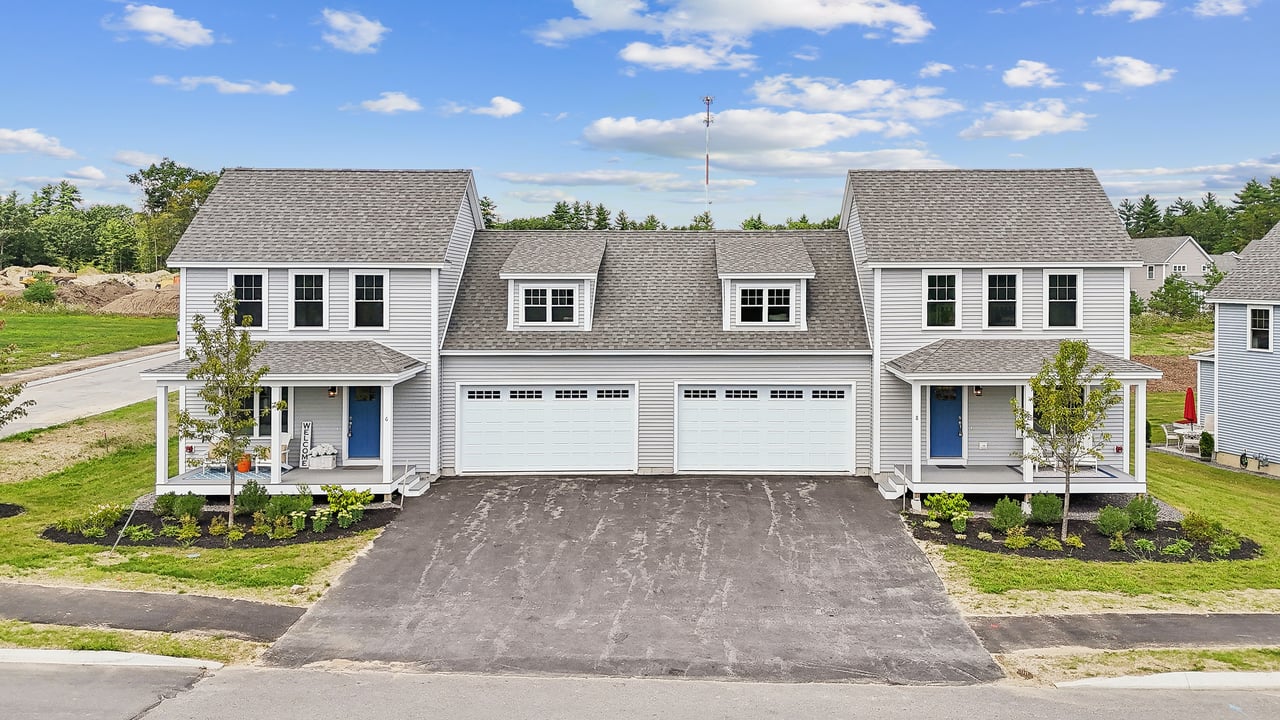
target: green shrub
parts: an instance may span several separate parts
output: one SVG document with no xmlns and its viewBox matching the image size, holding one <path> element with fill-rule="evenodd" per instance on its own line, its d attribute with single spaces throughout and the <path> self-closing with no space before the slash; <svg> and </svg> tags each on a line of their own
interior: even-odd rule
<svg viewBox="0 0 1280 720">
<path fill-rule="evenodd" d="M 294 537 L 297 533 L 291 520 L 288 516 L 280 516 L 275 519 L 271 525 L 270 538 L 277 540 L 286 539 Z"/>
<path fill-rule="evenodd" d="M 1133 543 L 1133 549 L 1146 553 L 1152 553 L 1156 551 L 1156 545 L 1151 539 L 1145 538 L 1136 538 Z"/>
<path fill-rule="evenodd" d="M 157 536 L 152 528 L 146 525 L 130 525 L 122 528 L 122 536 L 131 541 L 136 542 L 142 542 L 152 540 Z"/>
<path fill-rule="evenodd" d="M 249 515 L 264 510 L 271 497 L 263 486 L 255 480 L 251 479 L 240 490 L 236 498 L 236 514 L 244 514 Z"/>
<path fill-rule="evenodd" d="M 78 534 L 84 537 L 95 538 L 104 537 L 107 530 L 114 526 L 124 516 L 125 506 L 117 504 L 102 504 L 84 514 L 61 519 L 55 522 L 55 527 L 64 532 Z"/>
<path fill-rule="evenodd" d="M 1192 541 L 1211 542 L 1229 532 L 1221 522 L 1207 517 L 1198 513 L 1193 512 L 1187 514 L 1180 523 L 1184 535 Z"/>
<path fill-rule="evenodd" d="M 1124 552 L 1127 548 L 1127 544 L 1122 533 L 1118 533 L 1111 537 L 1109 544 L 1109 551 L 1118 552 Z"/>
<path fill-rule="evenodd" d="M 188 517 L 198 518 L 206 503 L 206 500 L 204 496 L 189 493 L 175 498 L 173 506 L 173 515 L 179 518 Z"/>
<path fill-rule="evenodd" d="M 1199 453 L 1201 458 L 1207 459 L 1212 458 L 1215 447 L 1215 441 L 1213 435 L 1208 432 L 1203 432 L 1200 437 L 1199 442 Z"/>
<path fill-rule="evenodd" d="M 967 516 L 970 504 L 961 493 L 935 493 L 927 496 L 923 504 L 928 513 L 929 519 L 943 522 L 947 522 L 958 516 Z"/>
<path fill-rule="evenodd" d="M 1185 538 L 1181 538 L 1166 545 L 1159 550 L 1161 554 L 1167 556 L 1186 556 L 1193 548 L 1193 543 Z"/>
<path fill-rule="evenodd" d="M 265 512 L 260 511 L 253 514 L 253 521 L 249 531 L 254 535 L 265 536 L 271 535 L 271 525 L 266 518 Z"/>
<path fill-rule="evenodd" d="M 1086 546 L 1080 535 L 1076 534 L 1069 534 L 1063 543 L 1066 547 L 1074 549 L 1082 549 Z"/>
<path fill-rule="evenodd" d="M 954 533 L 962 534 L 966 532 L 967 524 L 967 515 L 956 515 L 951 520 L 951 525 Z"/>
<path fill-rule="evenodd" d="M 220 514 L 215 516 L 209 521 L 208 531 L 211 536 L 224 536 L 228 531 L 228 524 L 224 516 Z"/>
<path fill-rule="evenodd" d="M 289 518 L 292 526 L 295 531 L 295 534 L 304 530 L 306 526 L 307 514 L 305 511 L 295 511 L 290 514 Z"/>
<path fill-rule="evenodd" d="M 1130 500 L 1126 505 L 1125 509 L 1129 517 L 1132 528 L 1144 532 L 1152 532 L 1156 529 L 1157 519 L 1157 505 L 1149 496 L 1139 495 Z"/>
<path fill-rule="evenodd" d="M 1014 527 L 1009 529 L 1003 543 L 1006 548 L 1017 550 L 1024 549 L 1031 546 L 1036 542 L 1035 538 L 1027 535 L 1024 527 Z"/>
<path fill-rule="evenodd" d="M 268 523 L 273 524 L 280 518 L 290 518 L 295 511 L 304 513 L 312 507 L 313 500 L 310 494 L 300 494 L 298 495 L 277 495 L 271 496 L 263 512 Z"/>
<path fill-rule="evenodd" d="M 1063 551 L 1063 544 L 1056 538 L 1051 535 L 1046 535 L 1036 541 L 1036 546 L 1042 550 L 1051 551 Z"/>
<path fill-rule="evenodd" d="M 993 529 L 1006 533 L 1015 528 L 1025 527 L 1027 518 L 1018 502 L 1007 497 L 1004 497 L 997 501 L 993 509 L 990 523 Z"/>
<path fill-rule="evenodd" d="M 1216 558 L 1224 558 L 1237 551 L 1242 547 L 1242 542 L 1241 538 L 1233 533 L 1226 533 L 1213 541 L 1210 545 L 1208 549 L 1209 554 Z"/>
<path fill-rule="evenodd" d="M 239 526 L 233 526 L 228 528 L 226 536 L 226 546 L 229 548 L 241 540 L 245 537 L 245 533 Z"/>
<path fill-rule="evenodd" d="M 323 533 L 332 522 L 332 512 L 328 507 L 315 508 L 312 518 L 312 533 Z"/>
<path fill-rule="evenodd" d="M 169 518 L 176 517 L 175 506 L 178 496 L 173 493 L 164 493 L 156 496 L 153 508 L 153 513 L 157 516 L 163 518 Z"/>
<path fill-rule="evenodd" d="M 190 547 L 195 541 L 201 537 L 201 531 L 196 516 L 189 515 L 185 515 L 181 517 L 176 533 L 173 535 L 180 545 L 184 547 Z"/>
<path fill-rule="evenodd" d="M 373 496 L 372 492 L 368 490 L 362 491 L 347 490 L 335 485 L 325 485 L 321 488 L 327 495 L 328 505 L 338 526 L 344 529 L 348 528 L 362 519 L 365 506 L 372 502 Z"/>
<path fill-rule="evenodd" d="M 1040 525 L 1055 525 L 1061 522 L 1063 513 L 1063 500 L 1055 494 L 1035 494 L 1030 498 L 1031 513 L 1030 518 L 1032 523 Z"/>
<path fill-rule="evenodd" d="M 1146 420 L 1145 435 L 1145 441 L 1148 446 L 1152 444 L 1152 424 L 1149 419 L 1147 422 Z"/>
<path fill-rule="evenodd" d="M 994 536 L 988 532 L 983 531 L 978 533 L 977 538 L 981 541 L 994 541 Z"/>
<path fill-rule="evenodd" d="M 31 284 L 23 291 L 22 296 L 27 302 L 44 305 L 50 305 L 54 303 L 56 299 L 56 288 L 54 284 L 42 279 Z"/>
<path fill-rule="evenodd" d="M 1128 532 L 1132 525 L 1129 515 L 1125 510 L 1108 504 L 1100 510 L 1095 525 L 1100 534 L 1107 537 L 1114 537 Z"/>
<path fill-rule="evenodd" d="M 935 520 L 928 519 L 921 522 L 922 526 L 927 529 L 934 530 L 941 528 L 941 523 Z"/>
</svg>

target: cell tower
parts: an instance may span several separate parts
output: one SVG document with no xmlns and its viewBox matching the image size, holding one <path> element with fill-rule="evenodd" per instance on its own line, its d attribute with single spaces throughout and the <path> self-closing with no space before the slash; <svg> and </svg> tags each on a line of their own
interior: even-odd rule
<svg viewBox="0 0 1280 720">
<path fill-rule="evenodd" d="M 711 203 L 709 195 L 709 174 L 710 162 L 709 157 L 710 135 L 710 127 L 713 122 L 713 118 L 711 112 L 711 106 L 715 98 L 709 95 L 702 98 L 706 108 L 706 112 L 704 120 L 705 129 L 705 148 L 704 197 L 708 216 L 710 215 Z"/>
</svg>

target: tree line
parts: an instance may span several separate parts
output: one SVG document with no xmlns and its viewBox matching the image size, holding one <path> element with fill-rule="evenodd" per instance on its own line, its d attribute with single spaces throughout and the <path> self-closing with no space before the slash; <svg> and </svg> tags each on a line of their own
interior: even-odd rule
<svg viewBox="0 0 1280 720">
<path fill-rule="evenodd" d="M 1208 253 L 1217 254 L 1242 250 L 1252 241 L 1260 238 L 1280 221 L 1280 177 L 1272 176 L 1267 184 L 1251 178 L 1229 203 L 1223 203 L 1212 193 L 1206 193 L 1197 203 L 1180 197 L 1162 209 L 1149 193 L 1135 202 L 1127 198 L 1119 202 L 1118 211 L 1132 238 L 1191 235 Z"/>
<path fill-rule="evenodd" d="M 499 214 L 496 202 L 486 196 L 479 201 L 486 228 L 506 230 L 629 230 L 642 231 L 667 230 L 715 230 L 715 221 L 709 211 L 697 214 L 685 225 L 669 226 L 651 213 L 637 221 L 624 210 L 613 212 L 601 203 L 594 204 L 589 201 L 558 201 L 547 215 L 515 218 L 504 220 Z M 784 223 L 772 224 L 764 221 L 760 213 L 743 220 L 738 227 L 744 230 L 834 229 L 839 227 L 839 215 L 813 223 L 803 214 L 798 220 L 788 217 Z"/>
</svg>

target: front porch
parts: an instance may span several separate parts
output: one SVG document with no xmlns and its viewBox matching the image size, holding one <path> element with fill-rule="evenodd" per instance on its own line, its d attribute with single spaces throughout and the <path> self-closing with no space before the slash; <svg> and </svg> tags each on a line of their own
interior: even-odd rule
<svg viewBox="0 0 1280 720">
<path fill-rule="evenodd" d="M 389 466 L 391 480 L 387 481 L 386 467 L 380 465 L 339 467 L 332 470 L 320 470 L 309 468 L 295 468 L 282 471 L 279 482 L 271 483 L 271 470 L 264 468 L 236 474 L 237 493 L 249 480 L 255 480 L 271 494 L 297 494 L 301 486 L 306 486 L 312 494 L 321 494 L 322 485 L 339 485 L 346 489 L 361 491 L 368 490 L 379 496 L 403 491 L 418 479 L 417 465 L 399 464 Z M 157 488 L 157 492 L 192 493 L 202 495 L 226 495 L 230 479 L 225 469 L 197 467 L 170 478 Z"/>
<path fill-rule="evenodd" d="M 1064 474 L 1058 470 L 1044 468 L 1036 469 L 1030 477 L 1025 476 L 1021 465 L 921 466 L 919 476 L 914 475 L 910 464 L 896 464 L 887 477 L 877 477 L 878 484 L 918 494 L 953 492 L 968 494 L 999 494 L 1010 495 L 1044 493 L 1062 494 L 1066 491 Z M 1115 466 L 1080 467 L 1071 477 L 1072 494 L 1146 493 L 1146 483 Z"/>
</svg>

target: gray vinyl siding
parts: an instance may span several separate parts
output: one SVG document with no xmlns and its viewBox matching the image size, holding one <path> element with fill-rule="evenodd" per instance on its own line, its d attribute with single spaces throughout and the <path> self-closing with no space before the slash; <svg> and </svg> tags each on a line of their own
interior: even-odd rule
<svg viewBox="0 0 1280 720">
<path fill-rule="evenodd" d="M 1147 279 L 1147 268 L 1153 266 L 1149 264 L 1130 270 L 1131 282 L 1131 289 L 1147 300 L 1154 291 L 1162 285 L 1167 277 L 1174 275 L 1174 266 L 1186 265 L 1186 272 L 1179 273 L 1183 279 L 1193 283 L 1202 283 L 1204 278 L 1203 265 L 1212 265 L 1212 260 L 1197 243 L 1191 241 L 1184 243 L 1164 264 L 1154 264 L 1154 279 Z"/>
<path fill-rule="evenodd" d="M 290 428 L 293 438 L 290 449 L 290 463 L 296 466 L 300 465 L 299 459 L 302 430 L 302 422 L 309 420 L 312 424 L 311 447 L 327 443 L 341 450 L 343 441 L 342 397 L 329 398 L 326 388 L 314 387 L 291 388 Z"/>
<path fill-rule="evenodd" d="M 1247 350 L 1247 306 L 1240 304 L 1219 304 L 1217 314 L 1217 334 L 1216 361 L 1218 366 L 1216 451 L 1230 454 L 1266 455 L 1274 462 L 1280 461 L 1280 413 L 1274 401 L 1280 394 L 1280 356 L 1277 351 L 1267 352 Z M 1272 348 L 1276 345 L 1276 321 L 1280 306 L 1272 306 Z"/>
<path fill-rule="evenodd" d="M 1197 364 L 1197 390 L 1198 412 L 1201 416 L 1215 413 L 1214 371 L 1215 367 L 1215 361 L 1199 360 Z"/>
<path fill-rule="evenodd" d="M 439 325 L 442 335 L 448 325 L 460 278 L 464 269 L 476 225 L 471 208 L 471 192 L 469 189 L 464 196 L 445 254 L 446 267 L 441 270 L 439 304 L 440 320 Z"/>
<path fill-rule="evenodd" d="M 443 360 L 441 402 L 442 464 L 445 469 L 454 468 L 455 428 L 457 386 L 475 383 L 545 384 L 596 382 L 639 382 L 639 466 L 642 472 L 670 472 L 673 467 L 675 382 L 777 382 L 827 384 L 855 382 L 855 464 L 860 471 L 870 465 L 870 359 L 866 356 L 612 356 L 444 356 Z"/>
<path fill-rule="evenodd" d="M 1131 290 L 1137 293 L 1142 299 L 1149 299 L 1152 293 L 1162 285 L 1167 275 L 1171 274 L 1170 266 L 1166 264 L 1146 264 L 1141 267 L 1130 269 L 1131 285 Z M 1154 275 L 1153 279 L 1148 279 L 1147 274 L 1149 266 L 1154 268 Z"/>
</svg>

